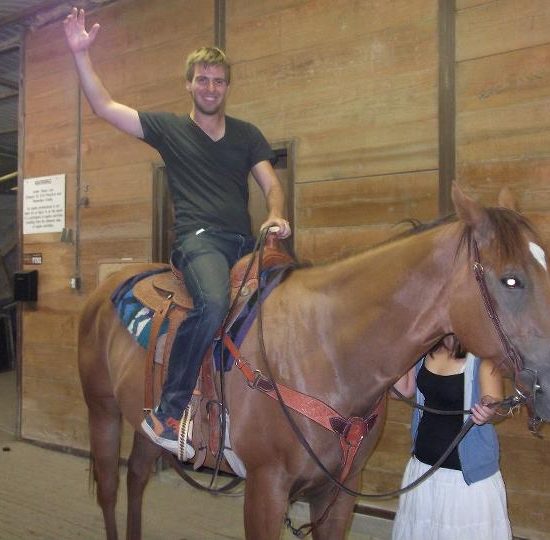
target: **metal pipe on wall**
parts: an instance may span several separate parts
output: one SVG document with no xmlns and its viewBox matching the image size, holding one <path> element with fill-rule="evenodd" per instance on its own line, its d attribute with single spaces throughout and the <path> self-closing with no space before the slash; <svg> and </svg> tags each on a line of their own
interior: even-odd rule
<svg viewBox="0 0 550 540">
<path fill-rule="evenodd" d="M 70 288 L 78 290 L 81 288 L 80 246 L 80 209 L 82 205 L 81 187 L 82 165 L 81 143 L 82 139 L 82 91 L 79 83 L 77 93 L 77 125 L 76 148 L 76 163 L 75 186 L 75 206 L 74 229 L 73 241 L 74 251 L 74 268 L 73 275 L 70 282 Z"/>
<path fill-rule="evenodd" d="M 226 10 L 225 0 L 214 0 L 214 42 L 217 47 L 223 50 L 225 50 L 226 41 L 225 36 Z"/>
<path fill-rule="evenodd" d="M 0 183 L 10 180 L 17 177 L 18 176 L 18 172 L 16 170 L 15 172 L 9 173 L 5 175 L 0 177 Z"/>
<path fill-rule="evenodd" d="M 456 6 L 455 0 L 439 0 L 438 11 L 438 43 L 439 57 L 438 76 L 439 80 L 438 103 L 438 112 L 439 116 L 438 127 L 439 173 L 439 194 L 438 199 L 440 216 L 446 216 L 454 211 L 451 195 L 451 186 L 456 174 L 456 149 L 455 132 L 456 122 L 455 61 L 456 57 L 455 28 Z"/>
</svg>

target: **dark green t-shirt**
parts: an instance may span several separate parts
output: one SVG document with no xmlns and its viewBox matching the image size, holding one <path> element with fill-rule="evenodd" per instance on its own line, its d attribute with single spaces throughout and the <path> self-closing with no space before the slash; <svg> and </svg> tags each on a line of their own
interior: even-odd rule
<svg viewBox="0 0 550 540">
<path fill-rule="evenodd" d="M 214 227 L 226 231 L 244 234 L 251 234 L 250 218 L 248 212 L 248 176 L 252 167 L 261 161 L 273 159 L 274 155 L 269 144 L 259 130 L 250 123 L 226 116 L 225 135 L 218 141 L 214 141 L 196 125 L 189 115 L 180 116 L 170 113 L 159 113 L 139 112 L 145 141 L 159 152 L 165 163 L 169 187 L 175 209 L 175 236 L 203 228 Z"/>
</svg>

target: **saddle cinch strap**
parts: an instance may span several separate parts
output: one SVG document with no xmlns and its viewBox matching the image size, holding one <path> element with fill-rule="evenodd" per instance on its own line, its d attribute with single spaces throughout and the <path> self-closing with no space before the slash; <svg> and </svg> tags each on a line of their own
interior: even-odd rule
<svg viewBox="0 0 550 540">
<path fill-rule="evenodd" d="M 137 300 L 154 312 L 147 350 L 145 365 L 144 410 L 151 410 L 155 403 L 155 388 L 162 385 L 176 329 L 187 318 L 187 313 L 193 306 L 193 301 L 185 286 L 180 272 L 167 264 L 165 272 L 157 273 L 141 280 L 134 286 L 133 293 Z M 227 316 L 225 326 L 229 328 L 258 287 L 258 253 L 252 253 L 240 259 L 232 269 L 230 277 L 232 310 Z M 262 269 L 291 264 L 293 260 L 290 255 L 278 247 L 276 239 L 273 239 L 263 250 Z M 165 320 L 169 321 L 168 331 L 160 368 L 160 381 L 155 384 L 155 356 L 161 329 Z"/>
</svg>

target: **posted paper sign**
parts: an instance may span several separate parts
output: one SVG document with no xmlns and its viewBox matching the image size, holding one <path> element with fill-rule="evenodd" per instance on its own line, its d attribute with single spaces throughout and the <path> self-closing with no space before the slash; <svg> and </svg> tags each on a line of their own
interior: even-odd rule
<svg viewBox="0 0 550 540">
<path fill-rule="evenodd" d="M 28 234 L 62 232 L 65 226 L 65 174 L 56 175 L 24 179 L 24 186 L 23 193 L 24 197 L 23 206 L 23 234 Z"/>
</svg>

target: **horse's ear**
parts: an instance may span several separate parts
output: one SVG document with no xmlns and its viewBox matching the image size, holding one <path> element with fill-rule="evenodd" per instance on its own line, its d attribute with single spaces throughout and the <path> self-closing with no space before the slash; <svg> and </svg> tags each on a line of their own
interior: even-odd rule
<svg viewBox="0 0 550 540">
<path fill-rule="evenodd" d="M 498 197 L 498 206 L 506 208 L 518 212 L 520 211 L 519 204 L 514 194 L 509 188 L 505 186 L 500 191 Z"/>
<path fill-rule="evenodd" d="M 490 233 L 491 229 L 490 221 L 487 212 L 485 208 L 463 192 L 456 182 L 453 182 L 451 193 L 457 216 L 465 224 L 473 228 L 475 232 L 475 236 L 480 245 L 492 237 Z"/>
</svg>

